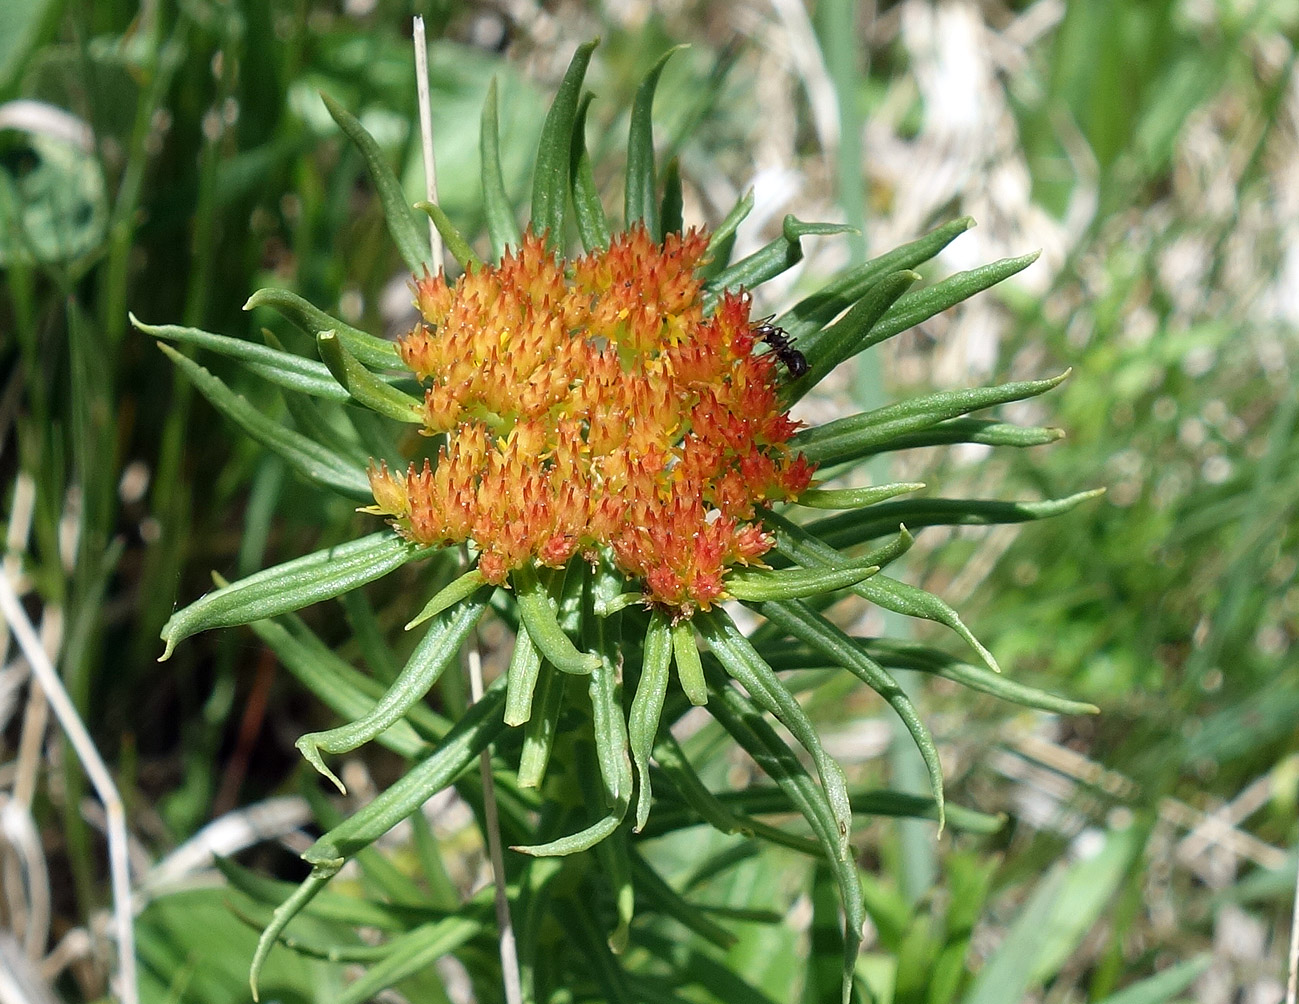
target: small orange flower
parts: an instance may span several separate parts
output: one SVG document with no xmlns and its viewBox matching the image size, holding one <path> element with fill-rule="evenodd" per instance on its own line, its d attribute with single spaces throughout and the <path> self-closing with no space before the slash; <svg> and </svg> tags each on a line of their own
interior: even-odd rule
<svg viewBox="0 0 1299 1004">
<path fill-rule="evenodd" d="M 389 515 L 400 534 L 423 544 L 474 543 L 483 577 L 498 585 L 526 561 L 560 568 L 576 554 L 607 550 L 619 571 L 643 581 L 647 600 L 683 616 L 725 599 L 725 574 L 732 565 L 758 563 L 774 542 L 754 520 L 756 505 L 795 498 L 810 485 L 814 467 L 786 445 L 798 426 L 781 407 L 774 361 L 756 353 L 748 294 L 727 293 L 711 316 L 705 316 L 698 269 L 708 244 L 707 233 L 694 229 L 656 244 L 640 224 L 613 239 L 610 249 L 592 252 L 571 263 L 571 275 L 533 232 L 498 265 L 478 267 L 449 285 L 443 273 L 416 278 L 415 295 L 423 320 L 398 343 L 400 357 L 425 382 L 425 433 L 448 435 L 433 464 L 412 465 L 404 475 L 381 466 L 370 471 L 376 513 Z"/>
</svg>

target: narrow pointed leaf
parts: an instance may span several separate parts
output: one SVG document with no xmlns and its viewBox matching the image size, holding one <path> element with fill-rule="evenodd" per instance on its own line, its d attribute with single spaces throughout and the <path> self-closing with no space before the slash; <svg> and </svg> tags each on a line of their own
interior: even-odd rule
<svg viewBox="0 0 1299 1004">
<path fill-rule="evenodd" d="M 422 925 L 396 938 L 387 946 L 388 950 L 383 960 L 371 966 L 358 978 L 347 986 L 334 999 L 334 1004 L 364 1004 L 401 981 L 426 970 L 439 959 L 461 947 L 475 937 L 485 933 L 487 926 L 482 916 L 451 916 L 434 923 Z"/>
<path fill-rule="evenodd" d="M 518 845 L 511 847 L 514 851 L 534 857 L 562 857 L 588 850 L 611 835 L 621 823 L 622 815 L 612 811 L 582 830 L 541 844 L 531 845 Z"/>
<path fill-rule="evenodd" d="M 765 527 L 774 534 L 778 553 L 805 567 L 835 567 L 854 559 L 849 559 L 806 529 L 770 511 L 763 511 L 762 520 Z M 900 526 L 898 535 L 895 539 L 870 551 L 856 560 L 884 567 L 907 552 L 915 539 L 904 526 Z"/>
<path fill-rule="evenodd" d="M 175 645 L 185 638 L 204 630 L 240 625 L 290 612 L 342 593 L 380 577 L 410 561 L 428 555 L 434 550 L 409 543 L 389 532 L 381 532 L 337 548 L 327 549 L 256 574 L 210 593 L 172 615 L 164 627 L 161 636 L 167 645 L 163 660 L 169 657 Z"/>
<path fill-rule="evenodd" d="M 896 496 L 921 490 L 925 487 L 925 483 L 895 483 L 883 485 L 858 488 L 829 490 L 811 489 L 805 492 L 794 501 L 801 506 L 820 509 L 855 509 L 876 504 Z"/>
<path fill-rule="evenodd" d="M 1105 489 L 1093 489 L 1062 498 L 1033 502 L 1011 502 L 992 500 L 941 499 L 917 499 L 878 505 L 869 510 L 846 513 L 809 524 L 807 530 L 836 549 L 846 548 L 889 532 L 901 522 L 911 527 L 973 525 L 1005 525 L 1042 519 L 1066 513 L 1080 505 L 1104 494 Z"/>
<path fill-rule="evenodd" d="M 405 625 L 404 630 L 410 630 L 470 596 L 484 584 L 484 578 L 478 568 L 473 568 L 458 577 L 435 594 L 417 616 Z"/>
<path fill-rule="evenodd" d="M 367 366 L 394 368 L 403 367 L 393 343 L 353 327 L 321 310 L 294 292 L 277 288 L 265 288 L 255 292 L 242 307 L 246 312 L 260 306 L 270 307 L 313 338 L 323 331 L 334 331 L 356 358 Z"/>
<path fill-rule="evenodd" d="M 726 289 L 752 288 L 782 273 L 797 264 L 802 258 L 801 238 L 805 236 L 835 234 L 854 229 L 841 224 L 806 223 L 791 215 L 784 217 L 781 236 L 747 257 L 721 271 L 705 285 L 703 300 L 706 311 L 712 309 Z"/>
<path fill-rule="evenodd" d="M 668 60 L 680 46 L 668 50 L 654 64 L 638 86 L 631 108 L 625 184 L 625 222 L 628 229 L 637 221 L 642 221 L 656 243 L 662 240 L 658 212 L 656 176 L 652 130 L 652 104 L 660 75 Z"/>
<path fill-rule="evenodd" d="M 407 711 L 423 698 L 448 666 L 455 662 L 462 646 L 477 624 L 487 604 L 487 595 L 480 595 L 433 624 L 397 678 L 377 703 L 360 719 L 327 731 L 305 734 L 297 740 L 296 746 L 306 760 L 346 795 L 345 787 L 326 765 L 321 753 L 338 754 L 349 752 L 370 741 L 403 718 Z"/>
<path fill-rule="evenodd" d="M 312 866 L 339 866 L 422 806 L 427 799 L 451 783 L 472 766 L 479 754 L 491 744 L 504 729 L 501 714 L 504 698 L 504 679 L 500 678 L 491 684 L 481 699 L 470 707 L 428 757 L 413 767 L 362 809 L 321 836 L 302 856 Z"/>
<path fill-rule="evenodd" d="M 584 248 L 588 251 L 607 249 L 611 240 L 607 219 L 596 183 L 591 159 L 585 143 L 585 131 L 586 117 L 593 95 L 589 93 L 584 94 L 578 108 L 572 139 L 571 164 L 573 190 L 572 198 L 578 232 Z"/>
<path fill-rule="evenodd" d="M 506 193 L 500 159 L 497 79 L 493 77 L 489 86 L 482 113 L 480 136 L 480 153 L 482 169 L 484 213 L 494 262 L 500 262 L 508 246 L 520 246 L 521 237 L 513 206 Z"/>
<path fill-rule="evenodd" d="M 846 633 L 797 601 L 776 601 L 758 605 L 758 611 L 781 628 L 855 675 L 884 698 L 909 731 L 926 764 L 933 796 L 938 808 L 939 830 L 944 824 L 943 780 L 936 745 L 911 701 L 890 674 L 867 656 Z"/>
<path fill-rule="evenodd" d="M 872 287 L 890 273 L 913 269 L 934 257 L 954 239 L 975 225 L 970 217 L 962 217 L 939 227 L 915 241 L 892 250 L 846 272 L 797 304 L 776 320 L 806 349 L 815 352 L 818 341 L 824 336 L 825 326 L 863 297 Z"/>
<path fill-rule="evenodd" d="M 627 722 L 619 695 L 618 672 L 611 659 L 602 657 L 588 679 L 588 694 L 591 700 L 595 749 L 607 803 L 621 819 L 629 805 L 633 786 Z"/>
<path fill-rule="evenodd" d="M 841 567 L 798 568 L 777 570 L 752 570 L 734 571 L 727 578 L 726 589 L 733 597 L 745 602 L 806 597 L 849 587 L 879 572 L 880 566 L 849 562 Z"/>
<path fill-rule="evenodd" d="M 819 735 L 806 714 L 775 673 L 724 611 L 715 609 L 694 618 L 711 650 L 728 673 L 745 688 L 756 702 L 780 721 L 812 757 L 836 820 L 840 853 L 846 853 L 851 823 L 851 812 L 842 768 L 824 750 Z"/>
<path fill-rule="evenodd" d="M 301 434 L 287 428 L 265 415 L 206 369 L 164 343 L 158 343 L 158 347 L 180 368 L 209 402 L 251 436 L 283 458 L 289 466 L 304 478 L 351 498 L 367 499 L 371 497 L 368 480 L 363 470 L 347 461 L 334 452 Z"/>
<path fill-rule="evenodd" d="M 261 970 L 269 953 L 290 921 L 320 892 L 338 870 L 338 867 L 314 868 L 292 895 L 275 909 L 270 923 L 261 934 L 250 966 L 249 981 L 253 1002 L 260 1001 L 258 983 Z"/>
<path fill-rule="evenodd" d="M 420 201 L 414 204 L 414 208 L 427 214 L 433 222 L 447 249 L 462 269 L 468 271 L 473 268 L 481 267 L 483 263 L 444 211 L 436 202 Z"/>
<path fill-rule="evenodd" d="M 814 831 L 834 872 L 840 893 L 844 914 L 843 1004 L 848 1004 L 852 975 L 860 948 L 865 915 L 861 886 L 855 863 L 840 838 L 837 813 L 831 806 L 824 790 L 815 785 L 798 759 L 763 718 L 758 706 L 732 686 L 718 687 L 712 713 L 719 722 L 786 793 Z"/>
<path fill-rule="evenodd" d="M 659 872 L 639 854 L 633 851 L 630 856 L 632 870 L 636 883 L 649 905 L 654 911 L 674 919 L 703 938 L 722 949 L 727 949 L 736 943 L 736 937 L 707 916 L 699 907 L 689 901 L 663 879 Z"/>
<path fill-rule="evenodd" d="M 194 345 L 237 360 L 266 380 L 296 391 L 338 402 L 348 401 L 348 394 L 332 376 L 327 368 L 320 362 L 243 339 L 214 334 L 195 328 L 172 325 L 152 325 L 143 323 L 131 313 L 130 322 L 141 332 L 164 341 Z"/>
<path fill-rule="evenodd" d="M 940 598 L 926 591 L 883 575 L 878 575 L 852 588 L 860 595 L 881 607 L 909 616 L 930 620 L 944 625 L 960 636 L 976 652 L 987 667 L 995 673 L 1002 672 L 994 656 L 970 631 L 953 608 Z"/>
<path fill-rule="evenodd" d="M 430 250 L 427 240 L 421 234 L 414 215 L 398 180 L 375 140 L 355 117 L 327 94 L 321 91 L 321 96 L 331 116 L 362 155 L 369 175 L 380 201 L 390 234 L 411 273 L 419 272 L 427 266 L 430 258 Z"/>
<path fill-rule="evenodd" d="M 750 188 L 711 234 L 700 273 L 706 280 L 711 281 L 727 267 L 735 241 L 737 228 L 751 212 L 755 203 L 754 190 Z"/>
<path fill-rule="evenodd" d="M 534 232 L 547 234 L 548 248 L 558 251 L 563 245 L 570 185 L 571 144 L 583 79 L 597 41 L 591 41 L 578 46 L 543 125 L 534 170 L 531 222 Z"/>
<path fill-rule="evenodd" d="M 670 631 L 672 640 L 674 661 L 677 667 L 678 679 L 682 689 L 692 705 L 699 706 L 707 705 L 708 699 L 708 692 L 702 664 L 693 631 L 688 620 L 683 619 L 671 625 Z"/>
<path fill-rule="evenodd" d="M 385 383 L 364 367 L 346 348 L 334 331 L 325 331 L 316 336 L 318 353 L 332 375 L 356 402 L 386 417 L 410 424 L 422 424 L 424 415 L 423 402 Z"/>
<path fill-rule="evenodd" d="M 660 610 L 652 612 L 644 643 L 641 674 L 628 716 L 628 729 L 631 755 L 637 775 L 638 791 L 636 810 L 635 830 L 640 831 L 648 818 L 651 801 L 649 758 L 657 738 L 659 721 L 666 695 L 672 656 L 672 641 L 669 622 Z"/>
<path fill-rule="evenodd" d="M 841 363 L 857 354 L 869 345 L 872 330 L 879 321 L 920 276 L 914 271 L 904 270 L 886 276 L 868 290 L 841 319 L 820 333 L 818 339 L 798 341 L 798 346 L 808 365 L 807 372 L 789 385 L 784 394 L 785 400 L 791 403 L 799 399 Z"/>
<path fill-rule="evenodd" d="M 512 573 L 519 615 L 542 656 L 561 672 L 583 675 L 591 673 L 600 663 L 600 656 L 578 650 L 559 624 L 551 597 L 531 566 L 526 564 Z"/>
<path fill-rule="evenodd" d="M 517 778 L 520 788 L 538 788 L 543 780 L 553 745 L 558 716 L 563 703 L 567 675 L 542 662 L 539 671 L 538 681 L 534 689 L 532 714 L 524 727 L 524 735 Z"/>
<path fill-rule="evenodd" d="M 791 447 L 822 466 L 852 460 L 900 435 L 914 433 L 948 419 L 986 408 L 1037 396 L 1059 385 L 1069 375 L 1067 371 L 1059 376 L 1045 380 L 1021 381 L 987 387 L 937 392 L 837 420 L 797 434 L 790 442 Z"/>
<path fill-rule="evenodd" d="M 944 421 L 919 432 L 896 436 L 886 443 L 864 452 L 863 457 L 879 452 L 968 443 L 998 447 L 1005 446 L 1021 448 L 1050 444 L 1065 437 L 1062 429 L 1047 427 L 1029 427 L 987 419 L 959 418 Z"/>
<path fill-rule="evenodd" d="M 516 635 L 514 648 L 507 671 L 507 691 L 504 714 L 505 725 L 515 727 L 526 723 L 531 719 L 534 694 L 540 674 L 542 663 L 540 654 L 533 643 L 525 625 L 520 624 Z"/>
</svg>

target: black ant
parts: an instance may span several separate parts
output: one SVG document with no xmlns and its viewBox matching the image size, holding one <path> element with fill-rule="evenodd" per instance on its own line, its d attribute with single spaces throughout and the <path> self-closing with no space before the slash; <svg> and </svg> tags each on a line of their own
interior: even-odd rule
<svg viewBox="0 0 1299 1004">
<path fill-rule="evenodd" d="M 774 315 L 770 315 L 758 321 L 752 330 L 754 335 L 768 344 L 772 351 L 785 366 L 792 378 L 797 379 L 808 372 L 808 364 L 803 354 L 792 345 L 789 334 L 782 328 L 770 323 Z"/>
</svg>

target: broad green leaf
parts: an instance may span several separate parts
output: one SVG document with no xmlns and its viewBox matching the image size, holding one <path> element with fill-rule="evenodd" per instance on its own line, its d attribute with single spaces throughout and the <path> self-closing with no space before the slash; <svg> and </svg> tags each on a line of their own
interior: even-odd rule
<svg viewBox="0 0 1299 1004">
<path fill-rule="evenodd" d="M 644 643 L 641 674 L 628 714 L 628 729 L 630 749 L 638 783 L 635 830 L 640 831 L 648 818 L 651 801 L 649 758 L 657 738 L 659 721 L 666 693 L 672 657 L 672 640 L 669 622 L 661 610 L 652 612 Z"/>
<path fill-rule="evenodd" d="M 894 483 L 883 485 L 858 488 L 826 490 L 820 489 L 809 489 L 795 500 L 798 505 L 811 508 L 826 509 L 854 509 L 875 504 L 897 496 L 921 490 L 925 487 L 924 483 Z"/>
<path fill-rule="evenodd" d="M 827 333 L 826 325 L 861 299 L 874 286 L 890 273 L 913 269 L 934 257 L 955 238 L 975 225 L 970 217 L 962 217 L 939 227 L 915 241 L 892 250 L 844 273 L 798 303 L 789 311 L 779 316 L 776 322 L 798 340 L 803 352 L 818 352 L 818 343 Z"/>
<path fill-rule="evenodd" d="M 552 598 L 529 563 L 511 572 L 519 615 L 539 652 L 551 665 L 565 673 L 583 675 L 591 673 L 600 663 L 600 657 L 593 653 L 579 651 L 559 624 Z"/>
<path fill-rule="evenodd" d="M 130 321 L 141 332 L 168 342 L 194 345 L 237 360 L 262 378 L 292 390 L 337 402 L 347 401 L 349 396 L 321 362 L 243 339 L 214 334 L 195 328 L 172 325 L 150 325 L 129 314 Z"/>
<path fill-rule="evenodd" d="M 255 292 L 242 307 L 246 312 L 260 306 L 270 307 L 313 338 L 325 331 L 334 331 L 355 357 L 365 365 L 390 368 L 404 368 L 393 343 L 355 328 L 329 315 L 293 292 L 277 288 L 265 288 Z"/>
<path fill-rule="evenodd" d="M 932 794 L 938 809 L 939 830 L 944 826 L 944 804 L 942 772 L 935 743 L 911 701 L 890 674 L 866 655 L 846 633 L 797 601 L 774 601 L 757 605 L 756 609 L 776 625 L 855 675 L 884 698 L 909 731 L 926 765 Z"/>
<path fill-rule="evenodd" d="M 870 345 L 869 336 L 877 322 L 920 276 L 914 271 L 900 271 L 886 276 L 868 290 L 841 319 L 822 332 L 820 337 L 811 345 L 799 342 L 798 346 L 808 365 L 807 373 L 790 383 L 783 393 L 786 402 L 791 403 L 799 399 L 840 364 Z"/>
<path fill-rule="evenodd" d="M 290 612 L 342 593 L 378 578 L 412 560 L 426 556 L 434 550 L 409 543 L 389 532 L 385 531 L 268 569 L 210 593 L 172 615 L 162 630 L 161 636 L 167 645 L 162 660 L 169 657 L 176 644 L 195 633 L 214 628 L 240 625 Z"/>
<path fill-rule="evenodd" d="M 352 399 L 379 414 L 406 423 L 419 425 L 423 423 L 424 415 L 423 402 L 387 384 L 368 370 L 349 352 L 335 332 L 327 331 L 316 335 L 317 349 L 323 361 L 336 381 L 345 388 Z"/>
<path fill-rule="evenodd" d="M 203 367 L 164 343 L 157 343 L 160 350 L 176 364 L 210 403 L 255 439 L 282 457 L 291 468 L 306 479 L 344 495 L 362 500 L 372 498 L 369 483 L 364 471 L 315 441 L 272 420 Z"/>
<path fill-rule="evenodd" d="M 585 143 L 586 118 L 593 95 L 588 92 L 583 95 L 578 107 L 572 139 L 571 161 L 572 189 L 572 199 L 578 232 L 584 248 L 589 252 L 608 248 L 611 239 L 607 219 L 596 183 L 591 159 Z"/>
<path fill-rule="evenodd" d="M 483 108 L 480 133 L 480 154 L 482 169 L 483 203 L 488 233 L 491 244 L 493 262 L 500 262 L 509 246 L 520 246 L 521 237 L 513 206 L 506 193 L 500 158 L 497 86 L 497 78 L 493 77 L 489 85 Z"/>
<path fill-rule="evenodd" d="M 669 59 L 681 46 L 668 49 L 654 64 L 638 86 L 631 108 L 624 195 L 625 205 L 625 225 L 628 230 L 635 222 L 642 221 L 654 242 L 662 242 L 662 233 L 658 210 L 656 175 L 652 129 L 652 108 L 654 96 L 661 73 Z"/>
<path fill-rule="evenodd" d="M 360 152 L 379 199 L 392 238 L 408 268 L 413 274 L 429 268 L 430 249 L 427 241 L 421 234 L 414 215 L 399 182 L 375 140 L 356 118 L 329 95 L 321 91 L 321 96 L 331 116 Z"/>
<path fill-rule="evenodd" d="M 706 311 L 711 311 L 726 290 L 741 288 L 751 289 L 791 268 L 802 259 L 801 237 L 813 235 L 829 235 L 850 231 L 854 228 L 839 224 L 806 223 L 791 215 L 784 217 L 781 236 L 747 257 L 721 271 L 708 281 L 704 287 L 703 302 Z"/>
<path fill-rule="evenodd" d="M 728 674 L 743 686 L 756 702 L 780 721 L 812 757 L 836 820 L 840 854 L 846 853 L 851 825 L 851 814 L 844 775 L 838 764 L 826 754 L 817 731 L 806 714 L 775 673 L 725 612 L 716 609 L 693 617 L 711 650 Z"/>
<path fill-rule="evenodd" d="M 583 79 L 592 53 L 598 42 L 592 41 L 578 45 L 543 125 L 534 170 L 531 222 L 534 232 L 547 234 L 547 246 L 555 252 L 563 248 L 570 184 L 571 147 Z"/>
<path fill-rule="evenodd" d="M 380 700 L 360 719 L 327 731 L 304 734 L 295 744 L 306 760 L 346 795 L 345 787 L 324 762 L 321 753 L 338 754 L 349 752 L 370 741 L 403 717 L 409 709 L 422 699 L 448 666 L 455 662 L 462 646 L 474 629 L 487 605 L 487 597 L 482 594 L 435 622 L 412 654 L 405 667 Z"/>
<path fill-rule="evenodd" d="M 1059 385 L 1069 375 L 1067 371 L 1057 377 L 1044 380 L 1014 382 L 996 386 L 940 392 L 921 396 L 841 419 L 798 433 L 790 442 L 791 448 L 802 453 L 810 460 L 825 466 L 855 459 L 901 435 L 918 432 L 945 420 L 990 407 L 1037 396 Z"/>
<path fill-rule="evenodd" d="M 808 524 L 806 530 L 836 549 L 845 549 L 892 531 L 901 523 L 913 529 L 931 526 L 988 525 L 1012 524 L 1048 518 L 1066 513 L 1086 502 L 1104 495 L 1106 489 L 1093 489 L 1062 498 L 1033 502 L 1013 502 L 990 500 L 922 498 L 877 505 L 868 510 L 845 513 Z"/>
<path fill-rule="evenodd" d="M 726 581 L 727 592 L 736 599 L 746 602 L 760 602 L 766 600 L 791 599 L 827 593 L 854 585 L 879 572 L 880 566 L 847 560 L 842 567 L 833 568 L 827 567 L 768 570 L 757 569 L 732 571 Z"/>
<path fill-rule="evenodd" d="M 427 214 L 433 222 L 447 249 L 463 270 L 469 271 L 484 264 L 444 211 L 436 202 L 420 201 L 414 204 L 414 208 Z"/>
</svg>

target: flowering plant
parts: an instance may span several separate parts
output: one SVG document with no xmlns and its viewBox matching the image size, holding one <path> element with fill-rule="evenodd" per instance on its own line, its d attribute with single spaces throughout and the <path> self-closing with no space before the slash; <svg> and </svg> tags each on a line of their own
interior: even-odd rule
<svg viewBox="0 0 1299 1004">
<path fill-rule="evenodd" d="M 411 269 L 420 320 L 395 344 L 355 329 L 285 290 L 260 290 L 248 303 L 272 307 L 313 337 L 320 360 L 188 328 L 140 324 L 219 410 L 313 483 L 367 503 L 362 510 L 391 526 L 221 587 L 174 614 L 162 632 L 167 652 L 196 631 L 249 623 L 287 667 L 351 723 L 299 739 L 302 755 L 342 790 L 324 758 L 377 740 L 411 759 L 409 771 L 362 810 L 330 829 L 304 854 L 312 873 L 270 916 L 252 971 L 338 870 L 494 747 L 502 829 L 513 845 L 497 883 L 521 917 L 518 941 L 523 998 L 539 1000 L 607 971 L 631 981 L 646 967 L 621 969 L 614 959 L 635 943 L 633 909 L 675 917 L 703 937 L 724 944 L 730 934 L 674 890 L 646 860 L 644 840 L 701 823 L 795 849 L 829 863 L 843 902 L 843 999 L 849 998 L 865 914 L 850 837 L 853 813 L 920 815 L 977 829 L 988 817 L 945 807 L 936 745 L 890 669 L 921 669 L 1027 705 L 1074 713 L 1088 708 L 1007 680 L 949 605 L 882 572 L 912 545 L 911 526 L 1024 521 L 1066 510 L 1088 496 L 1024 504 L 944 499 L 897 500 L 924 486 L 813 487 L 883 450 L 966 442 L 1019 447 L 1051 442 L 1059 433 L 965 416 L 1050 390 L 1062 377 L 929 395 L 811 428 L 800 428 L 787 409 L 842 361 L 1023 269 L 1035 256 L 1001 261 L 913 292 L 914 270 L 971 225 L 963 218 L 842 275 L 774 320 L 753 318 L 749 291 L 798 261 L 802 237 L 844 229 L 787 218 L 778 239 L 743 260 L 729 262 L 736 228 L 753 204 L 749 196 L 713 231 L 682 228 L 679 174 L 666 171 L 660 199 L 649 113 L 662 60 L 641 85 L 631 117 L 624 230 L 611 232 L 584 148 L 583 78 L 593 45 L 579 47 L 542 129 L 529 226 L 520 233 L 500 175 L 494 89 L 482 117 L 483 185 L 491 258 L 483 262 L 435 204 L 423 204 L 462 270 L 457 279 L 435 267 L 392 172 L 359 122 L 327 98 L 331 114 L 364 155 L 394 238 Z M 844 668 L 878 692 L 906 724 L 929 769 L 932 799 L 852 790 L 781 673 L 825 664 Z M 292 612 L 356 588 L 416 561 L 431 597 L 406 626 L 425 632 L 399 674 L 386 686 L 362 676 L 329 651 Z M 359 1002 L 491 930 L 476 898 L 389 942 L 342 999 Z M 776 783 L 726 800 L 709 791 L 671 727 L 691 706 L 706 705 L 718 724 Z M 458 657 L 489 610 L 516 635 L 508 669 L 453 722 L 434 713 L 422 699 Z M 849 634 L 823 613 L 846 590 L 888 610 L 945 623 L 973 647 L 981 664 L 969 665 L 931 649 Z M 229 355 L 283 390 L 298 429 L 277 424 L 168 342 Z M 748 605 L 764 622 L 746 634 L 726 610 L 728 599 Z M 756 817 L 791 810 L 804 818 L 807 836 Z M 842 512 L 805 524 L 785 505 Z M 812 773 L 769 719 L 777 721 L 812 762 Z M 570 225 L 586 252 L 565 256 Z M 598 871 L 578 865 L 586 851 L 599 856 Z"/>
</svg>

